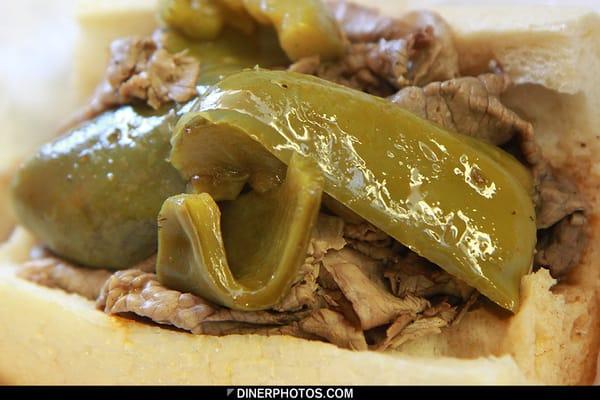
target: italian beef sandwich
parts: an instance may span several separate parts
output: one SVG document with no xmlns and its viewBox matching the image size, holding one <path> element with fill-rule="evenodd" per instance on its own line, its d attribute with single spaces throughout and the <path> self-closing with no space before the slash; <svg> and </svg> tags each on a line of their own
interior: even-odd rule
<svg viewBox="0 0 600 400">
<path fill-rule="evenodd" d="M 6 383 L 337 384 L 589 384 L 595 381 L 600 343 L 600 260 L 599 238 L 600 128 L 600 17 L 594 12 L 572 8 L 453 6 L 416 9 L 408 2 L 320 0 L 167 0 L 155 1 L 90 2 L 78 15 L 81 30 L 74 68 L 75 88 L 82 105 L 67 125 L 5 174 L 1 188 L 3 224 L 13 231 L 0 248 L 0 381 Z"/>
</svg>

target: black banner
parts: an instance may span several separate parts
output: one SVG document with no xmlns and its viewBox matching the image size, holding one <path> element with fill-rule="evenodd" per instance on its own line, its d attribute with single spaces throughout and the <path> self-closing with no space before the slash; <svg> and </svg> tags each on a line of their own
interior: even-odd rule
<svg viewBox="0 0 600 400">
<path fill-rule="evenodd" d="M 407 400 L 422 400 L 434 398 L 440 400 L 475 398 L 479 400 L 500 397 L 504 400 L 512 400 L 510 396 L 541 396 L 539 400 L 562 399 L 600 399 L 600 386 L 592 387 L 506 386 L 478 386 L 474 387 L 454 386 L 430 386 L 426 387 L 410 386 L 254 386 L 189 386 L 183 387 L 161 386 L 156 387 L 146 386 L 113 386 L 95 387 L 91 386 L 79 387 L 62 386 L 44 387 L 8 387 L 0 387 L 0 398 L 9 399 L 33 396 L 37 399 L 68 398 L 86 399 L 97 395 L 104 398 L 132 400 L 138 398 L 148 399 L 157 398 L 163 400 L 178 400 L 183 397 L 192 396 L 196 399 L 225 400 L 243 400 L 266 399 L 283 400 L 344 399 L 361 400 L 384 399 L 402 399 L 405 395 Z"/>
</svg>

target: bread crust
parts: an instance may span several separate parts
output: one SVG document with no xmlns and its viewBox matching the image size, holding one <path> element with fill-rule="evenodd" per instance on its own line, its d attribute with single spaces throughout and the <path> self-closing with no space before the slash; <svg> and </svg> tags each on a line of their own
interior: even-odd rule
<svg viewBox="0 0 600 400">
<path fill-rule="evenodd" d="M 591 75 L 600 63 L 600 27 L 600 17 L 580 11 L 558 13 L 541 8 L 526 12 L 536 17 L 534 22 L 512 17 L 506 13 L 521 14 L 518 10 L 504 11 L 499 15 L 486 8 L 456 8 L 437 9 L 453 25 L 464 71 L 482 70 L 491 57 L 498 59 L 518 86 L 506 95 L 505 102 L 534 123 L 546 154 L 556 166 L 573 172 L 592 206 L 589 246 L 579 266 L 563 281 L 557 284 L 545 270 L 525 277 L 522 284 L 523 306 L 515 316 L 499 312 L 497 308 L 484 306 L 469 313 L 461 323 L 437 335 L 410 342 L 398 354 L 360 353 L 339 349 L 332 345 L 286 337 L 232 336 L 222 338 L 199 336 L 107 315 L 95 310 L 93 303 L 74 295 L 34 285 L 14 276 L 15 265 L 26 259 L 33 239 L 19 229 L 0 251 L 0 325 L 12 327 L 0 333 L 0 383 L 129 383 L 294 384 L 511 383 L 533 382 L 567 384 L 591 383 L 595 377 L 600 343 L 600 250 L 591 245 L 600 239 L 600 203 L 596 193 L 600 187 L 600 164 L 594 160 L 600 152 L 600 117 L 593 112 L 600 103 L 600 81 Z M 129 15 L 126 2 L 116 2 L 97 11 L 86 8 L 81 19 L 83 32 L 78 59 L 93 60 L 95 65 L 104 65 L 95 56 L 115 36 L 132 33 L 109 29 L 116 14 L 135 20 L 129 25 L 147 30 L 153 28 L 151 4 L 134 1 L 135 11 Z M 85 98 L 99 78 L 89 62 L 78 69 L 79 97 Z M 395 0 L 364 0 L 360 2 L 378 5 L 389 15 L 404 13 Z M 543 57 L 554 49 L 563 63 Z"/>
</svg>

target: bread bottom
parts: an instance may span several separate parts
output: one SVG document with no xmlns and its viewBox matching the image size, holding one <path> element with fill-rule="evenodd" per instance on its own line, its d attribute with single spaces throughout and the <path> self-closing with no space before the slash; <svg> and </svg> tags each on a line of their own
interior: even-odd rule
<svg viewBox="0 0 600 400">
<path fill-rule="evenodd" d="M 235 335 L 224 337 L 199 336 L 108 315 L 96 310 L 93 303 L 78 296 L 32 284 L 14 276 L 15 267 L 5 263 L 0 269 L 0 325 L 3 331 L 0 340 L 0 382 L 19 384 L 197 384 L 329 384 L 333 385 L 380 384 L 492 384 L 525 383 L 525 378 L 512 358 L 506 357 L 470 360 L 400 357 L 372 352 L 355 352 L 341 349 L 329 344 L 281 336 L 267 337 L 252 335 Z"/>
<path fill-rule="evenodd" d="M 593 247 L 600 239 L 600 203 L 597 196 L 600 186 L 600 151 L 598 106 L 600 102 L 596 63 L 600 60 L 599 17 L 585 14 L 549 13 L 542 9 L 526 13 L 515 9 L 515 19 L 505 9 L 499 14 L 484 9 L 455 9 L 441 10 L 453 25 L 464 69 L 482 69 L 490 58 L 498 59 L 515 82 L 521 83 L 504 100 L 534 124 L 545 153 L 557 167 L 569 168 L 582 183 L 592 206 L 590 247 L 581 263 L 566 280 L 557 286 L 545 270 L 525 277 L 522 286 L 523 306 L 514 317 L 493 307 L 482 307 L 469 313 L 462 322 L 440 334 L 404 344 L 400 354 L 358 353 L 340 349 L 328 344 L 285 337 L 231 336 L 222 338 L 198 336 L 107 315 L 95 310 L 93 303 L 76 296 L 34 285 L 14 277 L 15 266 L 26 257 L 32 239 L 19 230 L 0 252 L 0 383 L 80 383 L 303 384 L 438 384 L 513 383 L 534 382 L 562 384 L 590 383 L 594 377 L 600 337 L 599 287 L 600 277 L 600 248 Z M 116 26 L 114 10 L 84 14 L 82 21 L 83 33 L 80 59 L 87 63 L 79 69 L 79 94 L 86 96 L 98 80 L 104 64 L 101 56 L 109 38 L 122 33 Z M 152 3 L 144 3 L 146 8 L 134 14 L 118 1 L 130 20 L 152 27 Z M 395 0 L 377 0 L 390 15 L 403 13 Z M 486 18 L 475 18 L 472 14 L 485 12 Z"/>
</svg>

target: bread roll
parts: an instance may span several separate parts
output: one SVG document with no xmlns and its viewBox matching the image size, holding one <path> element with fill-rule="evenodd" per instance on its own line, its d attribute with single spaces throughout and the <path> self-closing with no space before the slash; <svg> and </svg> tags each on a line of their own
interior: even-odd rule
<svg viewBox="0 0 600 400">
<path fill-rule="evenodd" d="M 439 335 L 413 340 L 394 353 L 352 352 L 327 344 L 286 337 L 265 337 L 253 335 L 220 337 L 198 336 L 100 313 L 89 300 L 23 281 L 15 276 L 15 266 L 26 259 L 35 239 L 18 227 L 0 250 L 0 326 L 0 383 L 73 383 L 272 384 L 482 384 L 531 383 L 573 384 L 591 383 L 595 377 L 600 339 L 600 250 L 590 245 L 578 266 L 560 285 L 543 269 L 522 279 L 522 307 L 514 317 L 486 305 L 468 313 L 462 322 Z M 600 115 L 596 111 L 600 105 L 600 15 L 578 9 L 539 7 L 487 7 L 447 6 L 434 8 L 453 26 L 463 72 L 484 71 L 490 59 L 497 59 L 516 84 L 503 100 L 534 124 L 539 142 L 555 166 L 571 170 L 593 207 L 590 214 L 590 244 L 600 240 L 598 189 L 600 185 Z M 119 36 L 150 33 L 155 26 L 153 2 L 130 1 L 88 2 L 79 14 L 82 35 L 77 49 L 75 83 L 79 99 L 87 98 L 102 75 L 109 41 Z M 403 14 L 410 5 L 391 0 L 362 0 L 391 16 Z"/>
</svg>

